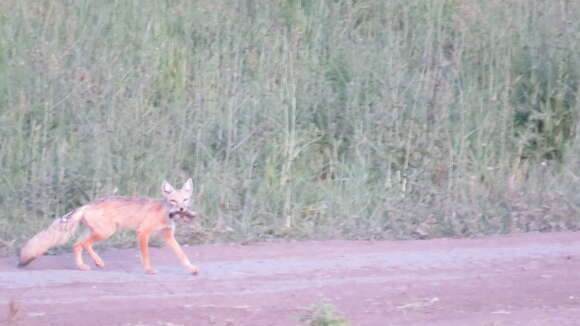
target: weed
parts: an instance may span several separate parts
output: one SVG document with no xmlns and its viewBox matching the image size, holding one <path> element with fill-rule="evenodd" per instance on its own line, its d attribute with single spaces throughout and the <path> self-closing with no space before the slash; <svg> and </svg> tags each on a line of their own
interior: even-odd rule
<svg viewBox="0 0 580 326">
<path fill-rule="evenodd" d="M 312 326 L 346 326 L 350 325 L 346 319 L 336 314 L 336 308 L 331 303 L 325 300 L 318 304 L 311 305 L 306 313 L 300 317 L 299 321 L 305 325 Z"/>
</svg>

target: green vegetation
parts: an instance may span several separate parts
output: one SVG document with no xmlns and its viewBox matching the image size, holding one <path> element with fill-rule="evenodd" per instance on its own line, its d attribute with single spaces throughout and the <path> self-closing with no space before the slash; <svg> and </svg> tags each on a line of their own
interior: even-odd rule
<svg viewBox="0 0 580 326">
<path fill-rule="evenodd" d="M 578 133 L 578 83 L 580 75 L 580 1 L 503 0 L 348 0 L 200 1 L 78 0 L 29 1 L 3 0 L 0 9 L 0 241 L 20 243 L 54 218 L 96 197 L 115 194 L 160 197 L 160 182 L 165 178 L 177 185 L 192 176 L 198 195 L 195 209 L 206 215 L 194 236 L 191 229 L 179 228 L 182 241 L 263 240 L 274 238 L 348 238 L 398 239 L 481 235 L 535 230 L 548 231 L 578 228 L 580 145 Z M 116 244 L 130 245 L 133 239 L 120 236 Z"/>
<path fill-rule="evenodd" d="M 348 326 L 350 325 L 347 320 L 340 316 L 336 315 L 336 308 L 332 304 L 325 300 L 319 304 L 316 304 L 309 307 L 307 312 L 303 315 L 299 319 L 302 324 L 310 326 Z"/>
</svg>

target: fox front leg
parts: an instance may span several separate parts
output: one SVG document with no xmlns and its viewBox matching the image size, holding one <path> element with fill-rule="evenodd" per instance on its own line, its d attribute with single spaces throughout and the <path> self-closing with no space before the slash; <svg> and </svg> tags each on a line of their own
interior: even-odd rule
<svg viewBox="0 0 580 326">
<path fill-rule="evenodd" d="M 138 232 L 137 235 L 138 242 L 141 255 L 141 257 L 144 268 L 146 274 L 157 274 L 156 270 L 151 268 L 148 249 L 148 243 L 150 234 L 147 232 Z"/>
<path fill-rule="evenodd" d="M 199 273 L 199 269 L 195 266 L 191 264 L 191 263 L 179 244 L 176 240 L 174 236 L 174 229 L 170 227 L 171 228 L 166 228 L 162 230 L 163 237 L 165 241 L 172 249 L 182 264 L 194 275 Z"/>
</svg>

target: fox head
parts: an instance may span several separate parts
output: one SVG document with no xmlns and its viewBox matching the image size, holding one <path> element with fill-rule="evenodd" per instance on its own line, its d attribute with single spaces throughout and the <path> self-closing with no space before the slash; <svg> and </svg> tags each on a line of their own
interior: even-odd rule
<svg viewBox="0 0 580 326">
<path fill-rule="evenodd" d="M 171 205 L 170 212 L 170 218 L 177 214 L 181 217 L 189 217 L 189 218 L 197 216 L 197 213 L 190 210 L 191 201 L 193 190 L 193 185 L 191 177 L 184 184 L 181 189 L 177 190 L 174 189 L 173 186 L 166 181 L 163 181 L 161 189 L 164 197 L 167 202 Z"/>
</svg>

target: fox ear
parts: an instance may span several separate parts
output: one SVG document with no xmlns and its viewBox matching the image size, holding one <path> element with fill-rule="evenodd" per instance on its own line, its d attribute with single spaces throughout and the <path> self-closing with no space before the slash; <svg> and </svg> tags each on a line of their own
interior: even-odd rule
<svg viewBox="0 0 580 326">
<path fill-rule="evenodd" d="M 182 188 L 182 190 L 187 190 L 185 191 L 192 192 L 193 190 L 193 183 L 191 178 L 189 178 L 184 184 Z"/>
<path fill-rule="evenodd" d="M 175 191 L 175 190 L 168 182 L 164 180 L 161 187 L 162 193 L 166 194 L 166 195 L 171 193 Z"/>
</svg>

